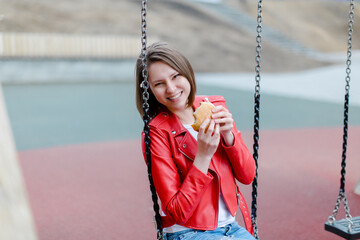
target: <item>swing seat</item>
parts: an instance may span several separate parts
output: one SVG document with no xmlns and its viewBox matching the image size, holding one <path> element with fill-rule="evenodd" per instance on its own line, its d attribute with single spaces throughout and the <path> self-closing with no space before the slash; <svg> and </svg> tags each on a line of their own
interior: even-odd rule
<svg viewBox="0 0 360 240">
<path fill-rule="evenodd" d="M 348 223 L 346 219 L 337 220 L 332 224 L 328 222 L 325 223 L 325 230 L 326 230 L 344 238 L 348 240 L 351 240 L 360 239 L 360 216 L 358 216 L 352 218 L 353 225 L 352 226 L 352 230 L 350 233 L 348 230 Z"/>
</svg>

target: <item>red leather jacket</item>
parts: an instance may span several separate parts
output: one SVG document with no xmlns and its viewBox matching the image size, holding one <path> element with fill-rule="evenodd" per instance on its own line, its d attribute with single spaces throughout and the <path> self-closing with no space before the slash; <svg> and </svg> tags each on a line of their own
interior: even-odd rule
<svg viewBox="0 0 360 240">
<path fill-rule="evenodd" d="M 153 178 L 156 190 L 161 201 L 161 206 L 163 211 L 167 216 L 163 218 L 163 227 L 167 227 L 176 223 L 186 227 L 201 230 L 213 230 L 217 227 L 218 217 L 218 202 L 220 188 L 223 196 L 224 201 L 232 215 L 236 213 L 239 204 L 242 211 L 247 230 L 252 233 L 251 219 L 245 202 L 236 185 L 235 178 L 240 182 L 244 184 L 250 184 L 254 178 L 255 174 L 255 164 L 252 156 L 243 142 L 240 133 L 234 125 L 233 132 L 235 138 L 233 146 L 225 146 L 222 140 L 213 157 L 207 174 L 203 173 L 194 166 L 193 162 L 197 152 L 197 142 L 187 130 L 175 115 L 168 111 L 164 111 L 157 115 L 150 123 L 152 171 Z M 215 105 L 222 105 L 226 107 L 224 98 L 220 96 L 197 96 L 193 106 L 195 110 L 206 97 Z M 145 151 L 143 142 L 143 152 Z"/>
</svg>

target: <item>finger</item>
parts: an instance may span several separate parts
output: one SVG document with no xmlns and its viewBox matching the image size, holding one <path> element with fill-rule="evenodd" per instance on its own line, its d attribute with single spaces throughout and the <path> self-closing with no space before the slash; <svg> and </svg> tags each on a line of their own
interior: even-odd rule
<svg viewBox="0 0 360 240">
<path fill-rule="evenodd" d="M 226 110 L 219 111 L 215 113 L 212 114 L 212 118 L 214 119 L 223 118 L 232 118 L 232 114 L 225 109 Z"/>
<path fill-rule="evenodd" d="M 206 129 L 210 122 L 210 119 L 205 119 L 201 125 L 200 124 L 199 133 L 200 133 L 202 134 L 206 132 Z"/>
<path fill-rule="evenodd" d="M 214 133 L 212 137 L 212 141 L 214 145 L 218 146 L 220 142 L 220 138 L 221 140 L 220 135 L 221 137 L 220 132 L 220 128 L 218 124 L 216 124 L 215 127 Z"/>
<path fill-rule="evenodd" d="M 223 133 L 228 132 L 226 131 L 231 131 L 233 129 L 232 126 L 226 125 L 222 126 L 220 126 L 220 132 Z"/>
<path fill-rule="evenodd" d="M 217 119 L 213 120 L 216 122 L 214 123 L 221 124 L 222 126 L 225 125 L 232 125 L 233 123 L 233 119 L 231 118 L 219 118 L 221 119 Z"/>
<path fill-rule="evenodd" d="M 221 125 L 217 124 L 216 123 L 214 133 L 214 137 L 217 137 L 215 138 L 220 137 L 220 126 Z"/>
<path fill-rule="evenodd" d="M 215 119 L 227 117 L 227 113 L 223 111 L 218 112 L 212 114 L 212 119 Z"/>
<path fill-rule="evenodd" d="M 213 114 L 214 113 L 221 111 L 226 110 L 227 110 L 224 106 L 220 105 L 216 106 L 212 109 Z"/>
<path fill-rule="evenodd" d="M 208 127 L 205 131 L 206 134 L 212 136 L 213 133 L 215 128 L 215 122 L 214 120 L 210 120 L 210 123 Z"/>
</svg>

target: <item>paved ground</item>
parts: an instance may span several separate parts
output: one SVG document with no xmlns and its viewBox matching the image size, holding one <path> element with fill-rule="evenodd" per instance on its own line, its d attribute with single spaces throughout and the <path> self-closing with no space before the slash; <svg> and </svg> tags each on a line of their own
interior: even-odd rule
<svg viewBox="0 0 360 240">
<path fill-rule="evenodd" d="M 139 139 L 131 141 L 122 141 L 72 145 L 19 152 L 21 163 L 40 240 L 90 240 L 155 239 L 155 231 L 152 221 L 152 209 L 145 165 L 142 158 Z M 267 240 L 288 239 L 306 240 L 312 239 L 335 240 L 339 238 L 323 230 L 324 224 L 334 208 L 338 191 L 340 170 L 341 128 L 282 130 L 278 131 L 266 130 L 261 132 L 258 209 L 260 237 Z M 347 174 L 347 195 L 352 215 L 356 216 L 360 214 L 360 197 L 353 194 L 351 190 L 358 176 L 359 162 L 360 127 L 352 127 L 349 142 Z M 251 145 L 251 132 L 243 132 L 246 144 Z M 250 187 L 240 186 L 250 203 Z M 338 216 L 343 219 L 344 214 L 342 209 Z"/>
</svg>

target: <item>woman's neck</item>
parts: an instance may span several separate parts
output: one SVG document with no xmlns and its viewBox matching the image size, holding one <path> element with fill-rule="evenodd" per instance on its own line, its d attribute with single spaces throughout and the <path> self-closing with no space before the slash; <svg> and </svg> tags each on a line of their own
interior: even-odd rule
<svg viewBox="0 0 360 240">
<path fill-rule="evenodd" d="M 192 108 L 193 107 L 188 107 L 183 111 L 174 113 L 179 119 L 180 120 L 182 124 L 189 125 L 194 123 L 194 118 L 193 114 L 194 112 Z"/>
</svg>

